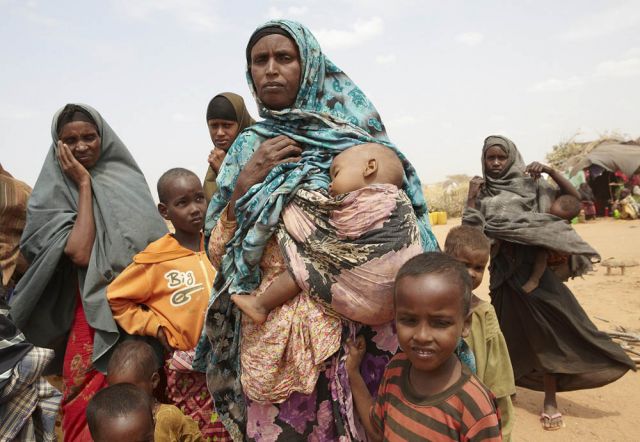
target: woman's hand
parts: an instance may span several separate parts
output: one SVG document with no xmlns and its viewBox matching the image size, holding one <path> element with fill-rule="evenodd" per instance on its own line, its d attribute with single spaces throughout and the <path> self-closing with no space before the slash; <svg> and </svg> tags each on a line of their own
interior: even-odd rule
<svg viewBox="0 0 640 442">
<path fill-rule="evenodd" d="M 297 142 L 284 135 L 279 136 L 266 140 L 260 146 L 253 154 L 251 158 L 242 170 L 238 178 L 237 184 L 241 189 L 243 193 L 255 184 L 262 182 L 271 170 L 276 166 L 280 164 L 300 161 L 302 150 Z"/>
<path fill-rule="evenodd" d="M 215 148 L 210 151 L 208 158 L 208 163 L 217 176 L 221 166 L 226 156 L 226 151 L 221 149 Z"/>
<path fill-rule="evenodd" d="M 533 162 L 525 168 L 525 173 L 536 180 L 540 177 L 542 173 L 547 173 L 556 183 L 560 189 L 560 193 L 570 195 L 580 200 L 580 194 L 570 181 L 555 169 L 550 166 L 537 162 Z"/>
<path fill-rule="evenodd" d="M 58 157 L 63 173 L 73 181 L 78 188 L 78 212 L 76 220 L 67 240 L 65 247 L 64 252 L 77 267 L 86 268 L 89 264 L 93 245 L 95 238 L 95 222 L 93 212 L 92 199 L 91 176 L 88 171 L 73 155 L 69 147 L 61 141 L 58 141 Z"/>
<path fill-rule="evenodd" d="M 69 147 L 61 141 L 58 141 L 58 158 L 63 172 L 79 187 L 84 184 L 84 185 L 89 184 L 91 180 L 91 176 L 88 171 L 73 155 Z"/>
<path fill-rule="evenodd" d="M 283 135 L 278 136 L 264 141 L 255 152 L 239 174 L 237 182 L 232 195 L 228 203 L 227 216 L 227 220 L 231 221 L 235 221 L 235 203 L 239 199 L 255 184 L 262 182 L 268 174 L 275 166 L 285 163 L 295 163 L 300 161 L 302 150 L 300 146 L 293 140 Z"/>
<path fill-rule="evenodd" d="M 477 198 L 481 190 L 484 185 L 484 179 L 478 176 L 474 176 L 469 182 L 469 186 L 467 202 L 467 207 L 475 208 Z"/>
<path fill-rule="evenodd" d="M 349 339 L 346 343 L 348 351 L 345 367 L 348 373 L 359 373 L 360 367 L 366 348 L 365 340 L 363 335 L 357 336 L 355 341 Z"/>
<path fill-rule="evenodd" d="M 541 175 L 543 173 L 551 174 L 555 170 L 547 165 L 537 162 L 531 162 L 525 169 L 525 173 L 537 180 Z"/>
</svg>

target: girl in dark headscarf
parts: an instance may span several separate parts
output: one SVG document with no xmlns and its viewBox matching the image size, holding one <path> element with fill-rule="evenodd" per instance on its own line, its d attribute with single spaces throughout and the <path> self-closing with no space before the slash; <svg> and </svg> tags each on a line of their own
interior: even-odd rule
<svg viewBox="0 0 640 442">
<path fill-rule="evenodd" d="M 545 270 L 536 288 L 528 294 L 522 287 L 530 279 L 537 247 L 573 255 L 571 260 L 584 263 L 574 268 L 574 275 L 582 273 L 591 267 L 589 260 L 599 259 L 598 254 L 580 238 L 570 225 L 554 215 L 546 213 L 555 195 L 555 189 L 539 177 L 541 173 L 548 173 L 559 186 L 561 193 L 577 194 L 570 182 L 549 166 L 533 163 L 526 167 L 514 143 L 503 136 L 490 136 L 485 141 L 482 153 L 483 178 L 475 177 L 470 184 L 468 205 L 463 216 L 463 223 L 480 227 L 495 243 L 490 266 L 490 296 L 507 343 L 517 385 L 545 392 L 544 406 L 541 416 L 542 426 L 548 430 L 557 430 L 563 426 L 562 415 L 557 411 L 556 392 L 598 387 L 612 382 L 636 367 L 623 350 L 595 327 L 571 292 L 549 268 Z"/>
<path fill-rule="evenodd" d="M 247 111 L 243 98 L 239 95 L 230 92 L 226 92 L 216 95 L 209 103 L 207 109 L 206 118 L 212 143 L 214 144 L 214 149 L 212 149 L 208 158 L 209 166 L 204 180 L 203 187 L 206 199 L 209 201 L 217 189 L 216 179 L 221 165 L 229 148 L 233 143 L 238 134 L 246 128 L 256 123 Z"/>
<path fill-rule="evenodd" d="M 82 441 L 86 425 L 85 408 L 92 395 L 106 384 L 101 370 L 105 372 L 110 352 L 120 336 L 105 295 L 106 286 L 130 263 L 133 255 L 145 248 L 147 244 L 165 234 L 167 229 L 157 211 L 143 174 L 125 146 L 97 111 L 86 105 L 69 104 L 55 114 L 52 124 L 52 143 L 28 204 L 26 225 L 21 241 L 21 250 L 31 265 L 17 286 L 11 304 L 11 315 L 16 325 L 34 345 L 56 349 L 56 370 L 62 370 L 64 384 L 63 425 L 66 440 Z"/>
</svg>

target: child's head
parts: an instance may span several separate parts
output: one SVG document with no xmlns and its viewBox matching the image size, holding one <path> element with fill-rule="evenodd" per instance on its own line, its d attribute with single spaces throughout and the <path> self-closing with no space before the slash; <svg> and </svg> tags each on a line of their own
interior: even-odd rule
<svg viewBox="0 0 640 442">
<path fill-rule="evenodd" d="M 329 190 L 332 195 L 337 195 L 357 190 L 371 184 L 379 183 L 386 184 L 394 184 L 398 189 L 402 187 L 404 176 L 404 170 L 401 162 L 397 155 L 391 148 L 376 143 L 367 143 L 354 146 L 345 150 L 334 158 L 330 169 L 331 183 Z"/>
<path fill-rule="evenodd" d="M 446 370 L 450 365 L 460 338 L 468 334 L 471 318 L 470 312 L 471 282 L 468 274 L 463 265 L 453 258 L 441 252 L 430 252 L 415 256 L 403 265 L 396 276 L 394 298 L 396 329 L 400 346 L 416 370 L 426 372 L 436 372 L 441 367 Z"/>
<path fill-rule="evenodd" d="M 579 199 L 571 195 L 566 195 L 566 194 L 558 197 L 553 203 L 549 211 L 549 213 L 554 215 L 565 220 L 569 221 L 576 217 L 580 213 L 581 207 L 581 203 Z"/>
<path fill-rule="evenodd" d="M 472 281 L 472 290 L 474 290 L 481 284 L 486 266 L 488 262 L 490 254 L 490 241 L 480 229 L 465 225 L 461 225 L 451 229 L 446 238 L 444 248 L 444 252 L 465 265 Z"/>
<path fill-rule="evenodd" d="M 153 396 L 153 391 L 158 384 L 160 379 L 158 371 L 159 365 L 157 358 L 153 349 L 149 344 L 141 340 L 135 340 L 122 341 L 115 349 L 109 361 L 107 369 L 107 381 L 109 385 L 124 383 L 132 384 L 146 392 L 149 396 Z"/>
<path fill-rule="evenodd" d="M 203 228 L 207 205 L 202 185 L 197 175 L 187 169 L 179 168 L 173 168 L 164 173 L 157 182 L 157 190 L 159 199 L 158 210 L 163 218 L 171 221 L 177 233 L 179 231 L 190 234 L 198 233 Z"/>
<path fill-rule="evenodd" d="M 89 402 L 86 411 L 86 417 L 91 436 L 95 442 L 127 441 L 146 442 L 154 442 L 154 425 L 151 398 L 143 391 L 131 384 L 116 384 L 103 389 L 96 393 Z"/>
</svg>

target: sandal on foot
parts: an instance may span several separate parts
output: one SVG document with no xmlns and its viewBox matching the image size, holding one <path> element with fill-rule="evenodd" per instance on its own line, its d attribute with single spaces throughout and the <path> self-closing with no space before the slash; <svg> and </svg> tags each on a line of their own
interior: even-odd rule
<svg viewBox="0 0 640 442">
<path fill-rule="evenodd" d="M 555 431 L 565 427 L 565 424 L 562 418 L 562 414 L 559 412 L 552 415 L 542 412 L 540 416 L 540 421 L 544 430 L 549 431 Z"/>
</svg>

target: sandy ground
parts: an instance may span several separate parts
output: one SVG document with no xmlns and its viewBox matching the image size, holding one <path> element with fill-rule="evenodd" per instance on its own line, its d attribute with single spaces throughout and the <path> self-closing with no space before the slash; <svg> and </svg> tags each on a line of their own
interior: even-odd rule
<svg viewBox="0 0 640 442">
<path fill-rule="evenodd" d="M 516 419 L 513 436 L 515 441 L 640 441 L 640 373 L 630 372 L 616 382 L 601 388 L 558 394 L 558 405 L 565 418 L 566 428 L 553 432 L 544 431 L 541 427 L 538 418 L 542 407 L 543 393 L 518 388 L 515 401 Z M 616 325 L 624 327 L 628 331 L 640 334 L 640 267 L 627 268 L 623 277 L 618 270 L 613 270 L 611 275 L 607 277 L 605 268 L 595 265 L 595 273 L 570 281 L 568 285 L 598 328 L 605 331 L 614 331 Z M 611 219 L 601 219 L 575 226 L 578 233 L 600 253 L 603 259 L 611 257 L 633 259 L 640 262 L 640 221 L 618 221 Z M 447 224 L 434 226 L 434 233 L 442 246 L 449 229 L 460 224 L 460 219 L 451 219 Z M 476 293 L 481 297 L 488 300 L 488 271 Z M 640 351 L 640 346 L 635 346 L 636 351 Z"/>
</svg>

